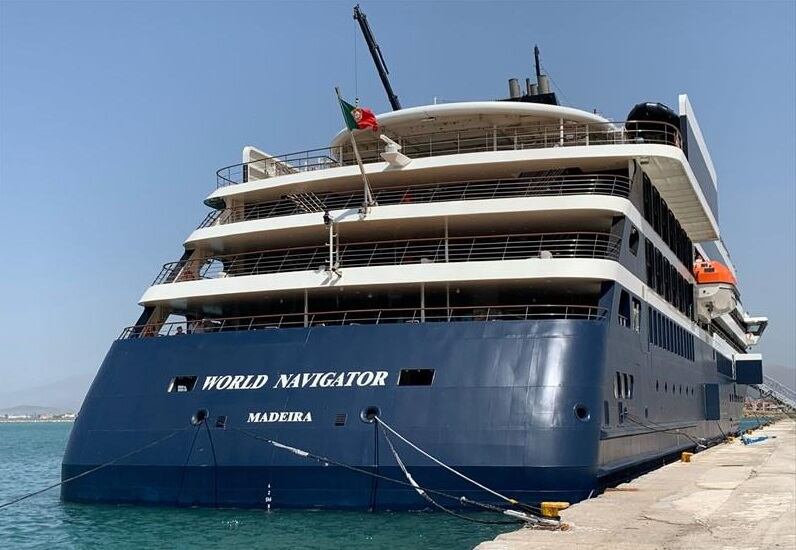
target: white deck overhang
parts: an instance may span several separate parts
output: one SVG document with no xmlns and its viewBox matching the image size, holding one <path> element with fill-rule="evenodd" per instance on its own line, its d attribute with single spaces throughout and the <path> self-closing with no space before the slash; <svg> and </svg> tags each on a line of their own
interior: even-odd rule
<svg viewBox="0 0 796 550">
<path fill-rule="evenodd" d="M 366 164 L 365 169 L 372 186 L 397 184 L 424 181 L 451 181 L 457 179 L 482 179 L 505 176 L 522 171 L 545 170 L 571 165 L 591 169 L 598 169 L 630 160 L 639 160 L 675 214 L 692 241 L 715 240 L 719 234 L 718 225 L 682 150 L 674 146 L 655 144 L 621 144 L 546 148 L 481 152 L 418 158 L 403 168 L 393 168 L 384 162 Z M 221 199 L 226 201 L 245 200 L 252 202 L 284 193 L 313 191 L 321 182 L 325 188 L 354 188 L 361 179 L 358 167 L 354 165 L 273 177 L 219 188 L 208 197 L 205 202 Z"/>
<path fill-rule="evenodd" d="M 648 289 L 642 282 L 618 262 L 602 259 L 534 258 L 519 260 L 444 263 L 366 267 L 342 269 L 342 276 L 331 275 L 324 271 L 303 271 L 211 279 L 156 285 L 146 290 L 139 302 L 143 306 L 163 305 L 176 309 L 185 309 L 190 301 L 213 302 L 229 300 L 248 300 L 273 293 L 334 288 L 376 288 L 380 286 L 415 284 L 445 284 L 512 281 L 542 281 L 549 282 L 557 280 L 616 281 L 662 310 L 679 319 L 684 327 L 691 328 L 693 324 L 674 308 Z"/>
</svg>

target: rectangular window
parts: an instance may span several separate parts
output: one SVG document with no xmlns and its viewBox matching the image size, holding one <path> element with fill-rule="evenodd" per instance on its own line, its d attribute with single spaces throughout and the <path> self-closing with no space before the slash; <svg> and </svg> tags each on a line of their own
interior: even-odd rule
<svg viewBox="0 0 796 550">
<path fill-rule="evenodd" d="M 635 298 L 632 298 L 631 325 L 632 328 L 635 332 L 640 333 L 641 327 L 641 304 L 639 300 Z"/>
<path fill-rule="evenodd" d="M 618 311 L 618 322 L 620 326 L 628 327 L 630 318 L 630 301 L 628 293 L 622 289 L 620 296 Z"/>
<path fill-rule="evenodd" d="M 639 246 L 640 238 L 639 232 L 637 228 L 631 224 L 630 233 L 628 242 L 629 250 L 634 256 L 637 255 Z"/>
<path fill-rule="evenodd" d="M 657 313 L 658 338 L 658 346 L 665 349 L 665 331 L 664 320 L 663 316 L 659 313 Z"/>
<path fill-rule="evenodd" d="M 189 392 L 193 390 L 197 380 L 197 376 L 179 376 L 172 378 L 168 387 L 168 392 L 180 393 L 183 392 Z"/>
<path fill-rule="evenodd" d="M 433 382 L 435 370 L 433 369 L 402 369 L 399 374 L 398 385 L 401 386 L 430 386 Z"/>
<path fill-rule="evenodd" d="M 672 324 L 668 316 L 665 320 L 666 339 L 665 348 L 670 351 L 672 350 Z"/>
</svg>

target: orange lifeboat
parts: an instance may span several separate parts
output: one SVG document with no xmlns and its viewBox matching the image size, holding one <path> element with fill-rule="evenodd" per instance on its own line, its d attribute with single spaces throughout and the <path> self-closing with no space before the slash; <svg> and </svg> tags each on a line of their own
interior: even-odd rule
<svg viewBox="0 0 796 550">
<path fill-rule="evenodd" d="M 697 312 L 698 316 L 708 322 L 715 318 L 732 311 L 737 306 L 737 279 L 727 266 L 719 262 L 698 259 L 693 266 L 693 273 L 697 283 Z"/>
<path fill-rule="evenodd" d="M 735 277 L 728 267 L 721 263 L 716 261 L 697 260 L 693 267 L 693 274 L 698 284 L 729 284 L 737 287 L 737 281 Z"/>
</svg>

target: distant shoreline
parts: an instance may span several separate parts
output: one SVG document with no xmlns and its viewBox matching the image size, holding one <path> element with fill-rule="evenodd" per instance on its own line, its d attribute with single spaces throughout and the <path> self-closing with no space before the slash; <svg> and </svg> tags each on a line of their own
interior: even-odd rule
<svg viewBox="0 0 796 550">
<path fill-rule="evenodd" d="M 12 424 L 35 423 L 73 423 L 75 419 L 8 419 L 0 418 L 0 424 Z"/>
</svg>

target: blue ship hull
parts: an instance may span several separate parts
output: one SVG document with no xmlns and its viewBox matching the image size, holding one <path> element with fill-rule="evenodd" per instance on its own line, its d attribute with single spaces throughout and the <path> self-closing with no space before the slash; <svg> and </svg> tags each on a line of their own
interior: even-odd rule
<svg viewBox="0 0 796 550">
<path fill-rule="evenodd" d="M 177 432 L 172 437 L 62 486 L 62 498 L 75 501 L 273 508 L 419 509 L 428 505 L 413 489 L 278 449 L 243 432 L 254 434 L 390 478 L 405 480 L 376 424 L 359 419 L 363 410 L 376 406 L 384 420 L 423 449 L 485 485 L 521 501 L 580 500 L 599 489 L 609 477 L 650 460 L 694 446 L 692 441 L 671 430 L 709 439 L 737 430 L 741 404 L 722 402 L 722 421 L 706 421 L 703 392 L 692 395 L 662 391 L 663 381 L 699 388 L 704 384 L 719 384 L 724 396 L 732 381 L 718 372 L 711 348 L 697 349 L 694 363 L 649 345 L 645 338 L 609 321 L 547 320 L 345 326 L 252 331 L 121 340 L 114 342 L 88 394 L 73 429 L 62 466 L 62 478 L 70 478 Z M 495 502 L 492 496 L 459 479 L 393 438 L 402 459 L 420 486 L 486 502 Z M 312 387 L 277 387 L 280 375 L 298 373 L 386 371 L 384 385 Z M 617 419 L 613 381 L 617 370 L 635 375 L 635 395 L 621 404 L 636 422 Z M 261 389 L 203 389 L 209 377 L 228 376 L 269 376 Z M 433 384 L 426 386 L 397 385 L 401 369 L 435 369 Z M 196 375 L 196 386 L 191 392 L 168 392 L 172 379 Z M 253 422 L 257 413 L 277 413 L 273 422 Z M 207 423 L 190 423 L 199 409 L 208 411 Z M 311 421 L 296 421 L 297 415 L 291 413 L 310 414 Z"/>
</svg>

